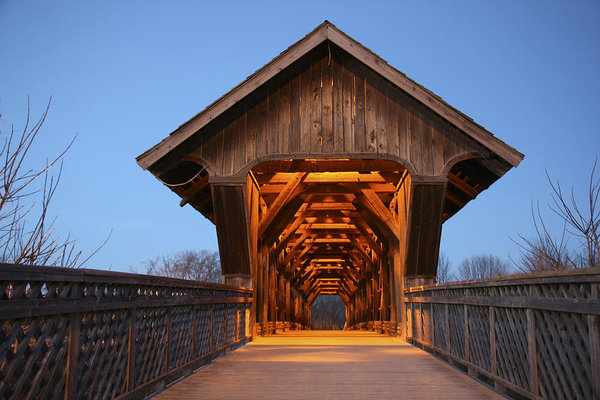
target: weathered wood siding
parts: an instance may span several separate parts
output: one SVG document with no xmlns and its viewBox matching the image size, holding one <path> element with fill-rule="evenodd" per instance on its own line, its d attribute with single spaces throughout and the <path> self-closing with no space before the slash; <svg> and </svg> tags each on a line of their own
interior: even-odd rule
<svg viewBox="0 0 600 400">
<path fill-rule="evenodd" d="M 276 158 L 323 157 L 382 158 L 397 161 L 406 166 L 412 174 L 433 176 L 441 174 L 445 166 L 461 155 L 482 151 L 481 147 L 430 110 L 341 50 L 330 44 L 331 58 L 326 46 L 295 63 L 252 95 L 238 104 L 235 109 L 204 128 L 200 136 L 204 139 L 189 157 L 208 165 L 214 175 L 228 176 L 247 172 L 249 163 Z"/>
</svg>

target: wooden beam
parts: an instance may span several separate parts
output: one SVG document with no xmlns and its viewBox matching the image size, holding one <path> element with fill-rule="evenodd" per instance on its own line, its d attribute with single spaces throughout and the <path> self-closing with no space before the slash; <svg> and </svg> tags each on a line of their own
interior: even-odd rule
<svg viewBox="0 0 600 400">
<path fill-rule="evenodd" d="M 286 204 L 293 196 L 292 196 L 299 188 L 302 189 L 304 185 L 301 185 L 302 180 L 306 177 L 306 173 L 297 173 L 294 178 L 291 179 L 279 195 L 275 201 L 271 204 L 266 213 L 262 218 L 259 224 L 259 236 L 263 236 L 266 230 L 270 227 L 276 216 Z"/>
</svg>

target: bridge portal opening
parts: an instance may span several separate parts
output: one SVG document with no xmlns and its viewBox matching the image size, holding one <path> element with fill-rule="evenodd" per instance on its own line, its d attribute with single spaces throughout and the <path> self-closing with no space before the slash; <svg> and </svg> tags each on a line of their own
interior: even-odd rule
<svg viewBox="0 0 600 400">
<path fill-rule="evenodd" d="M 340 159 L 303 159 L 266 161 L 255 166 L 248 173 L 251 220 L 258 221 L 251 235 L 256 237 L 256 269 L 253 282 L 256 294 L 256 322 L 261 333 L 269 334 L 277 330 L 298 325 L 320 329 L 343 329 L 342 319 L 353 326 L 362 321 L 390 321 L 395 315 L 390 251 L 398 246 L 398 234 L 404 232 L 411 178 L 406 167 L 388 160 Z M 328 298 L 339 298 L 338 310 L 342 317 L 328 322 L 312 318 L 313 311 L 324 310 Z M 327 296 L 317 301 L 318 296 Z"/>
</svg>

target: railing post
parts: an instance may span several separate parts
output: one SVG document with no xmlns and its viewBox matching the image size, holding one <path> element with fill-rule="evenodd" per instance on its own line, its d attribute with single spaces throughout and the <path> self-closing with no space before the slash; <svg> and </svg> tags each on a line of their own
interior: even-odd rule
<svg viewBox="0 0 600 400">
<path fill-rule="evenodd" d="M 191 353 L 189 361 L 190 360 L 191 361 L 195 359 L 196 346 L 196 341 L 197 319 L 197 310 L 198 306 L 191 306 L 192 318 L 191 339 Z"/>
<path fill-rule="evenodd" d="M 73 400 L 77 399 L 78 381 L 78 370 L 80 347 L 79 339 L 80 335 L 81 313 L 72 313 L 69 318 L 69 331 L 67 357 L 65 395 L 65 400 Z M 78 285 L 74 283 L 71 290 L 71 297 L 79 297 Z"/>
<path fill-rule="evenodd" d="M 209 305 L 210 310 L 210 314 L 209 331 L 209 339 L 210 337 L 209 344 L 209 351 L 213 351 L 214 349 L 214 309 L 213 305 Z"/>
<path fill-rule="evenodd" d="M 535 317 L 533 309 L 527 307 L 526 311 L 527 325 L 528 358 L 529 378 L 529 391 L 537 395 L 538 393 L 538 381 L 537 358 L 536 348 L 535 327 Z M 529 289 L 529 296 L 533 295 L 531 286 Z"/>
<path fill-rule="evenodd" d="M 600 317 L 597 315 L 587 315 L 588 323 L 589 347 L 590 352 L 591 370 L 591 380 L 593 399 L 600 400 Z M 598 299 L 600 289 L 598 283 L 591 283 L 591 299 Z"/>
<path fill-rule="evenodd" d="M 171 307 L 169 307 L 167 313 L 166 317 L 167 319 L 166 340 L 165 353 L 166 351 L 165 358 L 165 373 L 169 371 L 171 362 L 170 357 L 172 341 L 172 331 L 171 333 L 172 326 L 172 322 Z"/>
<path fill-rule="evenodd" d="M 495 323 L 495 308 L 492 306 L 488 307 L 489 325 L 490 364 L 490 372 L 495 375 L 497 375 L 497 361 L 496 346 Z"/>
<path fill-rule="evenodd" d="M 432 301 L 430 304 L 430 344 L 435 347 L 435 335 L 434 316 L 434 304 Z"/>
<path fill-rule="evenodd" d="M 133 390 L 135 386 L 135 373 L 136 339 L 136 326 L 137 308 L 132 308 L 129 312 L 129 321 L 128 344 L 127 371 L 127 393 Z"/>
<path fill-rule="evenodd" d="M 468 311 L 468 307 L 465 303 L 463 306 L 464 310 L 464 338 L 465 344 L 464 342 L 465 359 L 466 361 L 470 361 L 470 334 L 469 330 Z"/>
<path fill-rule="evenodd" d="M 449 311 L 449 307 L 448 303 L 444 303 L 445 309 L 445 323 L 446 343 L 446 350 L 449 354 L 451 351 L 451 342 L 450 344 L 451 337 L 450 332 Z"/>
<path fill-rule="evenodd" d="M 226 304 L 223 305 L 224 311 L 224 344 L 226 345 L 228 342 L 228 305 Z"/>
</svg>

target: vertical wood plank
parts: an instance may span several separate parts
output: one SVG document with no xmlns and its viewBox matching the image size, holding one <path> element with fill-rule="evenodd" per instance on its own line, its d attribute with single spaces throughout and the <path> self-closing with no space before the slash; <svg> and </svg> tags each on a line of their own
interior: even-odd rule
<svg viewBox="0 0 600 400">
<path fill-rule="evenodd" d="M 322 152 L 330 153 L 334 151 L 333 115 L 333 91 L 332 64 L 328 58 L 324 58 L 322 66 L 322 148 Z"/>
<path fill-rule="evenodd" d="M 333 98 L 333 126 L 334 148 L 334 152 L 341 153 L 344 151 L 344 137 L 343 114 L 342 78 L 342 74 L 343 72 L 341 66 L 334 57 L 331 61 L 332 80 Z"/>
<path fill-rule="evenodd" d="M 309 153 L 310 151 L 311 113 L 311 73 L 312 73 L 310 64 L 300 73 L 300 151 L 303 153 Z"/>
<path fill-rule="evenodd" d="M 301 115 L 300 117 L 301 109 L 301 78 L 299 74 L 296 74 L 290 83 L 290 127 L 288 147 L 288 153 L 297 153 L 301 151 Z"/>
<path fill-rule="evenodd" d="M 257 128 L 258 130 L 257 122 L 257 106 L 254 106 L 248 110 L 245 116 L 244 129 L 245 145 L 244 143 L 245 150 L 245 154 L 244 165 L 250 162 L 256 158 L 256 148 Z"/>
<path fill-rule="evenodd" d="M 377 152 L 383 154 L 389 153 L 389 138 L 391 134 L 389 127 L 396 124 L 392 124 L 388 114 L 388 99 L 385 81 L 380 81 L 377 87 L 377 100 L 376 104 L 377 116 L 376 122 L 377 128 Z"/>
<path fill-rule="evenodd" d="M 279 90 L 274 90 L 269 94 L 268 103 L 268 122 L 267 133 L 268 137 L 267 146 L 267 154 L 273 154 L 279 152 L 278 145 L 279 131 L 278 133 L 279 121 Z"/>
<path fill-rule="evenodd" d="M 361 76 L 355 76 L 354 81 L 355 107 L 355 142 L 354 151 L 359 152 L 366 152 L 366 96 L 365 79 Z"/>
<path fill-rule="evenodd" d="M 310 153 L 320 153 L 322 146 L 322 91 L 321 68 L 324 58 L 311 66 L 311 91 L 310 104 L 311 116 L 310 139 Z"/>
<path fill-rule="evenodd" d="M 398 155 L 403 159 L 407 161 L 411 161 L 410 148 L 410 119 L 408 102 L 406 100 L 405 95 L 396 93 L 396 105 L 393 107 L 397 107 L 396 114 L 398 137 Z"/>
<path fill-rule="evenodd" d="M 353 152 L 355 143 L 355 129 L 354 94 L 354 79 L 350 71 L 344 66 L 341 71 L 342 87 L 342 97 L 343 107 L 342 111 L 344 143 L 344 152 Z"/>
<path fill-rule="evenodd" d="M 373 85 L 376 83 L 371 79 L 365 79 L 365 127 L 366 151 L 372 153 L 377 152 L 377 100 L 378 94 L 376 89 Z"/>
<path fill-rule="evenodd" d="M 409 133 L 410 131 L 409 139 L 410 159 L 417 170 L 417 173 L 421 174 L 422 172 L 421 133 L 421 120 L 414 114 L 415 110 L 411 107 L 409 115 Z"/>
<path fill-rule="evenodd" d="M 259 157 L 263 156 L 267 154 L 268 132 L 268 103 L 269 99 L 265 92 L 261 90 L 260 93 L 260 97 L 262 99 L 256 108 L 257 112 L 256 119 L 256 156 Z"/>
<path fill-rule="evenodd" d="M 72 313 L 69 318 L 69 330 L 68 343 L 67 358 L 65 390 L 65 400 L 73 400 L 77 399 L 78 383 L 79 356 L 81 344 L 80 343 L 80 335 L 81 313 Z M 73 284 L 71 291 L 71 296 L 75 298 L 79 296 L 78 284 Z"/>
<path fill-rule="evenodd" d="M 278 140 L 278 152 L 283 154 L 287 152 L 289 147 L 290 133 L 290 85 L 288 81 L 284 84 L 281 84 L 279 91 L 278 116 L 277 114 L 278 126 L 277 132 Z M 284 75 L 283 79 L 287 78 Z"/>
</svg>

